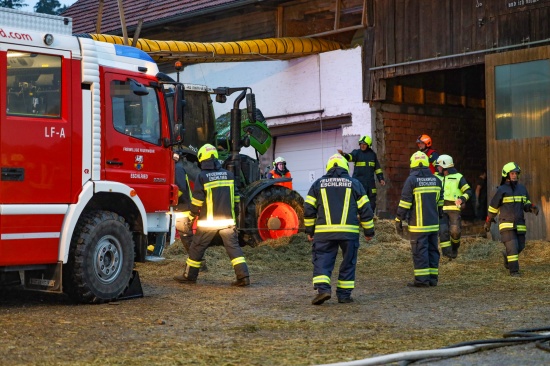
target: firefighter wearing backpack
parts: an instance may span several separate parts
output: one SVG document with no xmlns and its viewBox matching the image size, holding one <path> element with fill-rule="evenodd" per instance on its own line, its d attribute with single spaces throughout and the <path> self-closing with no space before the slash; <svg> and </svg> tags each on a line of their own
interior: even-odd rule
<svg viewBox="0 0 550 366">
<path fill-rule="evenodd" d="M 463 175 L 457 172 L 452 157 L 445 154 L 439 156 L 436 162 L 436 166 L 443 178 L 444 192 L 443 216 L 440 222 L 439 236 L 441 249 L 443 255 L 451 259 L 457 258 L 461 237 L 461 210 L 464 208 L 467 201 L 472 195 L 472 190 Z"/>
<path fill-rule="evenodd" d="M 438 269 L 440 256 L 438 245 L 439 219 L 442 213 L 443 186 L 441 180 L 434 176 L 429 169 L 429 161 L 427 155 L 419 151 L 413 154 L 410 159 L 411 174 L 404 183 L 395 221 L 397 233 L 402 233 L 403 229 L 402 222 L 408 218 L 410 241 L 413 256 L 414 272 L 414 282 L 406 284 L 411 287 L 423 287 L 436 286 L 438 282 Z"/>
<path fill-rule="evenodd" d="M 373 213 L 375 212 L 377 191 L 374 176 L 376 176 L 380 184 L 384 187 L 385 183 L 384 176 L 375 152 L 371 149 L 372 143 L 372 138 L 366 135 L 361 137 L 359 141 L 359 149 L 355 149 L 350 153 L 346 153 L 339 149 L 337 150 L 341 155 L 345 157 L 348 162 L 353 162 L 354 164 L 353 178 L 357 179 L 363 186 L 369 199 Z"/>
<path fill-rule="evenodd" d="M 326 174 L 314 182 L 309 191 L 304 204 L 305 213 L 304 215 L 305 231 L 308 236 L 308 240 L 312 241 L 313 283 L 314 288 L 318 293 L 312 301 L 312 305 L 319 305 L 331 298 L 331 276 L 339 248 L 341 248 L 343 257 L 339 270 L 336 292 L 339 303 L 352 303 L 351 293 L 355 286 L 355 273 L 359 241 L 359 235 L 361 228 L 368 242 L 374 235 L 373 213 L 366 192 L 359 181 L 349 176 L 348 164 L 345 158 L 337 153 L 329 158 L 326 168 Z"/>
<path fill-rule="evenodd" d="M 439 156 L 438 152 L 432 148 L 432 141 L 431 137 L 425 134 L 419 135 L 416 142 L 419 150 L 427 155 L 430 163 L 429 168 L 434 175 L 436 171 L 435 164 Z"/>
<path fill-rule="evenodd" d="M 222 168 L 218 158 L 218 152 L 214 146 L 207 144 L 200 148 L 197 155 L 202 170 L 195 180 L 191 203 L 191 213 L 192 221 L 198 215 L 197 229 L 190 246 L 187 260 L 182 275 L 173 278 L 180 283 L 195 283 L 197 279 L 206 250 L 216 234 L 220 235 L 236 275 L 236 280 L 231 285 L 236 286 L 246 286 L 250 285 L 248 268 L 241 248 L 238 242 L 236 223 L 240 198 L 234 181 L 234 177 L 232 173 Z"/>
<path fill-rule="evenodd" d="M 521 171 L 520 167 L 514 161 L 503 165 L 501 183 L 496 193 L 490 202 L 488 209 L 488 213 L 484 227 L 485 231 L 490 231 L 491 223 L 495 221 L 495 217 L 499 214 L 499 230 L 501 240 L 505 246 L 505 252 L 503 252 L 504 265 L 509 271 L 511 276 L 516 277 L 520 277 L 518 257 L 525 247 L 526 224 L 525 223 L 524 212 L 531 212 L 538 216 L 539 208 L 531 202 L 526 187 L 518 182 Z"/>
</svg>

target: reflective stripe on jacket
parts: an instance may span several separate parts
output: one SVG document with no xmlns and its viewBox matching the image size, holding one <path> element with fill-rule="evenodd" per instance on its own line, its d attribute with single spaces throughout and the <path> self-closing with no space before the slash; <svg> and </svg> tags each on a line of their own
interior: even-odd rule
<svg viewBox="0 0 550 366">
<path fill-rule="evenodd" d="M 449 168 L 448 171 L 449 174 L 443 177 L 444 187 L 444 201 L 443 211 L 460 211 L 462 207 L 457 206 L 455 202 L 457 198 L 461 198 L 464 204 L 472 195 L 472 190 L 470 186 L 467 182 L 463 175 L 457 172 L 455 168 Z"/>
<path fill-rule="evenodd" d="M 357 149 L 353 150 L 351 153 L 342 155 L 350 162 L 354 162 L 353 178 L 359 180 L 365 189 L 373 189 L 376 194 L 376 188 L 374 176 L 375 174 L 379 182 L 384 179 L 383 173 L 378 161 L 376 153 L 370 148 L 368 148 L 364 151 Z"/>
<path fill-rule="evenodd" d="M 305 212 L 304 216 L 305 230 L 306 234 L 314 236 L 320 240 L 351 240 L 357 238 L 361 227 L 366 236 L 374 235 L 373 213 L 365 190 L 358 180 L 351 178 L 345 169 L 336 167 L 329 170 L 327 174 L 315 181 L 311 187 L 306 198 L 304 206 Z"/>
<path fill-rule="evenodd" d="M 234 180 L 234 177 L 232 173 L 222 168 L 217 159 L 207 159 L 201 163 L 202 170 L 196 179 L 193 192 L 191 211 L 195 215 L 199 214 L 199 218 L 197 222 L 197 227 L 216 229 L 224 228 L 236 225 L 236 217 L 238 214 L 238 206 L 240 199 Z"/>
<path fill-rule="evenodd" d="M 402 190 L 401 199 L 397 211 L 396 221 L 404 221 L 409 217 L 408 222 L 409 226 L 408 228 L 409 232 L 416 233 L 437 232 L 439 229 L 439 212 L 442 205 L 444 192 L 441 180 L 437 177 L 433 175 L 428 167 L 411 169 L 411 174 L 405 182 Z"/>
<path fill-rule="evenodd" d="M 491 220 L 498 214 L 499 216 L 499 231 L 505 231 L 516 229 L 519 233 L 526 233 L 526 228 L 524 214 L 531 206 L 529 195 L 525 186 L 517 182 L 513 188 L 509 181 L 499 186 L 496 193 L 490 202 L 488 209 L 488 215 Z"/>
</svg>

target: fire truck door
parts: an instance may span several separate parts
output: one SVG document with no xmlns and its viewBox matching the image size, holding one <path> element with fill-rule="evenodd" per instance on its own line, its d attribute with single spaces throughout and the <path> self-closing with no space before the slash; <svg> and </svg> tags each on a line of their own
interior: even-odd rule
<svg viewBox="0 0 550 366">
<path fill-rule="evenodd" d="M 161 94 L 158 89 L 149 86 L 149 80 L 142 78 L 108 72 L 105 76 L 102 95 L 106 96 L 104 107 L 104 129 L 102 127 L 105 150 L 103 157 L 105 179 L 123 183 L 135 189 L 148 212 L 165 211 L 169 209 L 170 186 L 173 174 L 173 163 L 171 150 L 162 146 L 162 109 L 164 105 L 159 102 Z M 147 93 L 136 93 L 131 86 L 135 81 L 146 87 Z"/>
<path fill-rule="evenodd" d="M 71 92 L 70 88 L 72 84 L 70 52 L 47 50 L 34 47 L 0 45 L 0 60 L 2 97 L 0 103 L 0 143 L 2 179 L 0 186 L 0 204 L 10 204 L 69 203 L 71 196 L 72 159 L 80 159 L 71 153 L 72 122 L 79 123 L 73 120 L 72 108 L 77 108 L 80 104 L 80 96 Z M 79 98 L 77 103 L 71 98 Z"/>
</svg>

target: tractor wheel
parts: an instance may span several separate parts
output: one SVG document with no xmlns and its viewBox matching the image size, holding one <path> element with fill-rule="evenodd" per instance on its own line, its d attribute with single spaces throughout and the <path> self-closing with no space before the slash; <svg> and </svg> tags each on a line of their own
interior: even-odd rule
<svg viewBox="0 0 550 366">
<path fill-rule="evenodd" d="M 296 234 L 300 229 L 304 227 L 304 203 L 303 199 L 297 192 L 284 187 L 274 185 L 267 188 L 258 194 L 246 208 L 245 226 L 240 235 L 242 244 L 254 247 L 262 241 L 269 239 L 275 239 Z"/>
<path fill-rule="evenodd" d="M 134 265 L 134 245 L 128 225 L 123 218 L 115 213 L 106 211 L 94 211 L 82 215 L 77 225 L 72 238 L 68 261 L 64 268 L 63 274 L 64 290 L 75 301 L 87 303 L 102 303 L 114 300 L 128 288 Z"/>
</svg>

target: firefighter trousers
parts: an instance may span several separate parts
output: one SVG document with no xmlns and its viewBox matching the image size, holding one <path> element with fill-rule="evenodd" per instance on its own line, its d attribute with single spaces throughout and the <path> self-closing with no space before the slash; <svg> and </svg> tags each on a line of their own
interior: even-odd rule
<svg viewBox="0 0 550 366">
<path fill-rule="evenodd" d="M 510 273 L 519 272 L 519 254 L 524 250 L 525 246 L 525 233 L 519 233 L 515 230 L 509 230 L 500 232 L 501 240 L 505 246 L 508 266 Z"/>
<path fill-rule="evenodd" d="M 237 279 L 241 279 L 249 276 L 248 268 L 241 248 L 238 242 L 238 235 L 235 227 L 228 227 L 230 228 L 221 229 L 207 230 L 202 228 L 198 228 L 194 236 L 189 249 L 188 264 L 199 268 L 204 256 L 206 250 L 218 232 L 223 242 L 224 246 L 233 266 Z"/>
<path fill-rule="evenodd" d="M 313 279 L 314 289 L 321 293 L 331 293 L 331 278 L 339 248 L 342 250 L 342 261 L 340 265 L 336 293 L 338 298 L 349 298 L 355 286 L 355 273 L 359 243 L 359 238 L 351 240 L 314 240 L 312 247 Z"/>
<path fill-rule="evenodd" d="M 438 232 L 429 232 L 427 233 L 410 233 L 410 241 L 412 252 L 414 268 L 415 283 L 425 285 L 436 286 L 438 282 L 438 270 L 440 255 L 438 247 Z"/>
<path fill-rule="evenodd" d="M 461 215 L 460 211 L 445 211 L 442 218 L 440 220 L 439 237 L 442 254 L 447 257 L 452 258 L 456 258 L 458 253 L 458 248 L 460 247 L 461 231 Z"/>
</svg>

